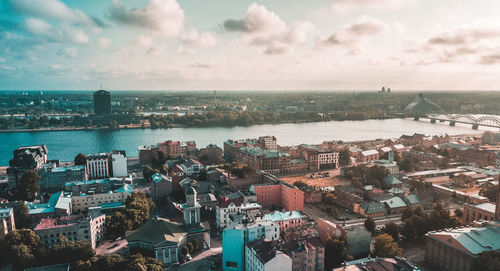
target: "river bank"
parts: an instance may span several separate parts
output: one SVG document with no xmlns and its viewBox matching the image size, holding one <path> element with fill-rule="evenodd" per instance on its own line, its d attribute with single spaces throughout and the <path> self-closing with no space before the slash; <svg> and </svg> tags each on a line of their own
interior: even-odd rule
<svg viewBox="0 0 500 271">
<path fill-rule="evenodd" d="M 286 146 L 304 144 L 320 144 L 324 141 L 356 141 L 399 137 L 404 134 L 409 135 L 416 133 L 431 135 L 445 135 L 475 134 L 483 132 L 483 126 L 478 130 L 472 130 L 470 126 L 463 126 L 459 124 L 453 127 L 443 123 L 432 124 L 424 121 L 415 121 L 411 119 L 388 119 L 384 120 L 344 121 L 336 121 L 304 123 L 269 124 L 246 126 L 230 127 L 200 127 L 157 129 L 123 129 L 115 130 L 103 129 L 87 130 L 83 129 L 73 130 L 34 132 L 0 133 L 0 165 L 7 165 L 12 156 L 12 151 L 21 146 L 46 144 L 49 150 L 48 158 L 66 161 L 72 161 L 77 153 L 87 153 L 107 152 L 113 150 L 125 150 L 128 157 L 138 155 L 138 146 L 153 145 L 166 140 L 195 141 L 199 149 L 203 148 L 209 144 L 216 144 L 222 147 L 225 140 L 230 139 L 237 139 L 254 138 L 265 135 L 272 135 L 276 137 L 279 145 Z"/>
</svg>

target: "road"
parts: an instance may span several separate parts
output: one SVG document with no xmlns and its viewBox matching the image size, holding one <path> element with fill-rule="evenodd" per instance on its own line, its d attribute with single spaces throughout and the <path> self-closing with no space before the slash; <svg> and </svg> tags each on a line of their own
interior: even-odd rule
<svg viewBox="0 0 500 271">
<path fill-rule="evenodd" d="M 222 247 L 215 247 L 217 248 L 212 248 L 209 250 L 204 251 L 201 253 L 195 256 L 192 260 L 188 262 L 175 267 L 167 268 L 167 270 L 177 271 L 177 270 L 181 271 L 182 270 L 205 271 L 209 270 L 210 264 L 211 266 L 214 260 L 210 258 L 219 254 L 221 258 L 222 251 Z"/>
</svg>

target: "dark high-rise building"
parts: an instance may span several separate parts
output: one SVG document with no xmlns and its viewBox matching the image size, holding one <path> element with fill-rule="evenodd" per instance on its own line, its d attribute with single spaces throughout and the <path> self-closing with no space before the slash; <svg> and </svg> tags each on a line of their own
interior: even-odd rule
<svg viewBox="0 0 500 271">
<path fill-rule="evenodd" d="M 111 100 L 110 93 L 104 90 L 100 90 L 95 92 L 94 93 L 94 113 L 97 115 L 104 115 L 111 114 Z"/>
</svg>

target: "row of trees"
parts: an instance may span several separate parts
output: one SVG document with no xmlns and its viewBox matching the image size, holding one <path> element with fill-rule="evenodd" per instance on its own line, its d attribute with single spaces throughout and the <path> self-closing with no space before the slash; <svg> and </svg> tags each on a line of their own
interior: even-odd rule
<svg viewBox="0 0 500 271">
<path fill-rule="evenodd" d="M 42 246 L 39 236 L 31 230 L 25 229 L 12 231 L 4 237 L 0 239 L 0 268 L 8 264 L 12 264 L 15 270 L 22 270 L 32 267 L 68 263 L 72 266 L 72 270 L 86 271 L 103 270 L 139 270 L 158 271 L 163 270 L 163 266 L 161 262 L 155 259 L 138 254 L 132 255 L 127 260 L 118 255 L 95 255 L 90 243 L 86 240 L 79 240 L 77 241 L 69 240 L 63 235 L 59 236 L 59 241 L 51 249 L 47 249 Z"/>
<path fill-rule="evenodd" d="M 144 192 L 134 192 L 131 197 L 127 199 L 125 209 L 114 213 L 106 218 L 106 230 L 107 238 L 113 239 L 124 236 L 125 232 L 131 230 L 137 229 L 143 225 L 149 218 L 151 210 L 154 208 L 154 204 L 151 198 L 147 197 Z"/>
<path fill-rule="evenodd" d="M 383 112 L 357 112 L 335 113 L 300 112 L 279 112 L 257 111 L 218 111 L 209 113 L 192 114 L 188 113 L 184 115 L 173 114 L 165 115 L 152 115 L 148 117 L 152 128 L 159 128 L 170 127 L 174 125 L 187 126 L 205 127 L 222 126 L 227 127 L 274 123 L 303 122 L 314 122 L 338 120 L 354 120 L 377 119 L 383 119 L 389 117 Z"/>
<path fill-rule="evenodd" d="M 402 215 L 401 219 L 403 223 L 403 227 L 400 233 L 404 236 L 405 240 L 414 240 L 422 238 L 428 231 L 439 230 L 446 228 L 456 227 L 460 225 L 460 221 L 456 217 L 451 217 L 449 211 L 443 208 L 442 204 L 436 204 L 434 208 L 430 214 L 426 214 L 421 207 L 419 207 L 412 209 L 407 209 Z"/>
<path fill-rule="evenodd" d="M 92 248 L 90 244 L 87 240 L 71 241 L 66 239 L 66 237 L 61 235 L 58 243 L 53 246 L 52 249 L 45 249 L 42 245 L 39 237 L 34 231 L 27 229 L 20 229 L 8 233 L 4 238 L 0 239 L 0 266 L 12 263 L 15 270 L 22 270 L 29 267 L 48 265 L 63 263 L 73 263 L 79 260 L 87 260 L 94 256 Z"/>
</svg>

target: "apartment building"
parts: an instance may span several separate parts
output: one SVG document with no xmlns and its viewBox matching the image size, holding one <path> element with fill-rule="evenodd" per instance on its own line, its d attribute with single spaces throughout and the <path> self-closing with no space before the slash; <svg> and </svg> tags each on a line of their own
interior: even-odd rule
<svg viewBox="0 0 500 271">
<path fill-rule="evenodd" d="M 57 218 L 49 218 L 41 219 L 40 223 L 35 227 L 34 232 L 39 235 L 42 246 L 46 248 L 50 248 L 59 242 L 59 236 L 61 235 L 65 236 L 68 240 L 88 240 L 94 250 L 103 239 L 105 230 L 105 223 L 106 215 L 99 215 L 101 216 L 93 217 L 69 216 Z"/>
<path fill-rule="evenodd" d="M 261 214 L 262 210 L 262 206 L 257 203 L 242 203 L 238 205 L 231 201 L 227 206 L 220 204 L 216 206 L 216 229 L 223 229 L 229 226 L 243 223 L 243 218 L 254 219 Z"/>
<path fill-rule="evenodd" d="M 15 225 L 13 208 L 2 208 L 4 209 L 0 209 L 0 236 L 5 235 L 15 230 Z"/>
<path fill-rule="evenodd" d="M 222 265 L 223 270 L 236 270 L 243 271 L 245 267 L 245 244 L 258 239 L 265 239 L 273 241 L 279 239 L 280 234 L 279 225 L 271 221 L 267 221 L 260 219 L 256 220 L 246 224 L 239 224 L 231 228 L 224 229 L 222 237 L 223 255 Z"/>
<path fill-rule="evenodd" d="M 85 212 L 91 207 L 95 207 L 100 206 L 104 204 L 111 203 L 120 203 L 125 204 L 127 198 L 131 197 L 133 191 L 133 187 L 129 184 L 125 184 L 124 186 L 112 192 L 107 193 L 91 194 L 83 194 L 76 196 L 71 197 L 71 202 L 73 209 L 73 213 L 80 213 Z"/>
<path fill-rule="evenodd" d="M 287 255 L 281 251 L 275 249 L 271 241 L 267 240 L 258 239 L 245 244 L 245 271 L 272 271 L 277 270 L 292 271 L 292 259 Z"/>
<path fill-rule="evenodd" d="M 266 178 L 268 182 L 261 184 L 252 185 L 249 190 L 254 193 L 257 197 L 257 202 L 266 208 L 275 208 L 277 207 L 282 208 L 287 211 L 304 211 L 304 192 L 299 189 L 298 188 L 280 180 L 280 179 L 274 176 L 269 174 Z"/>
</svg>

